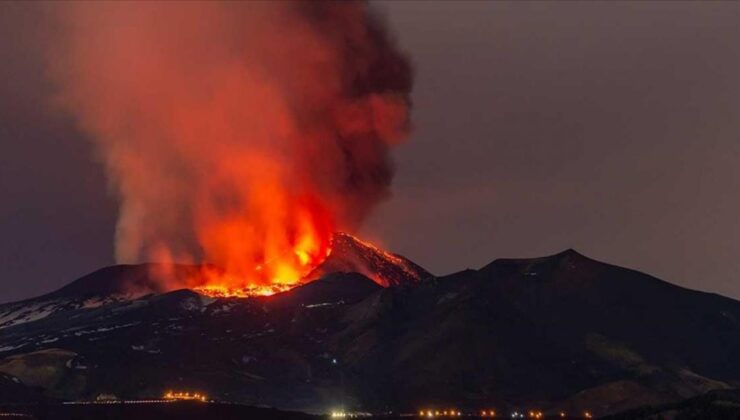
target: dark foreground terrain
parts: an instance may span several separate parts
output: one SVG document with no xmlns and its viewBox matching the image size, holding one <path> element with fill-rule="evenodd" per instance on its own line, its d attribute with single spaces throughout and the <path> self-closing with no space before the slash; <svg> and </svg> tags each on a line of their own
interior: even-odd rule
<svg viewBox="0 0 740 420">
<path fill-rule="evenodd" d="M 719 390 L 678 402 L 656 406 L 650 406 L 638 408 L 604 418 L 610 420 L 658 420 L 662 419 L 681 420 L 706 419 L 719 420 L 735 420 L 740 419 L 740 390 Z"/>
<path fill-rule="evenodd" d="M 315 419 L 332 418 L 331 415 L 314 415 L 232 404 L 188 402 L 146 404 L 136 403 L 85 404 L 62 405 L 58 404 L 44 404 L 0 406 L 0 417 L 42 420 L 157 420 L 166 419 L 193 420 L 216 419 L 221 420 L 264 419 L 308 420 Z M 601 418 L 605 420 L 693 420 L 697 419 L 730 420 L 740 419 L 740 391 L 734 390 L 715 391 L 679 402 L 655 406 L 641 407 Z M 391 419 L 406 418 L 493 418 L 489 415 L 485 416 L 468 412 L 457 416 L 433 416 L 413 414 L 401 415 L 378 415 L 363 418 Z M 584 418 L 583 414 L 562 417 L 560 413 L 550 412 L 536 418 L 547 419 L 575 419 Z M 498 413 L 497 418 L 512 418 L 512 413 Z M 529 413 L 519 410 L 527 418 Z"/>
<path fill-rule="evenodd" d="M 124 400 L 159 398 L 168 390 L 203 392 L 215 400 L 324 414 L 341 405 L 352 411 L 417 413 L 423 407 L 458 407 L 470 412 L 494 406 L 501 414 L 522 406 L 540 409 L 544 412 L 592 413 L 597 417 L 640 407 L 674 403 L 712 391 L 734 389 L 740 385 L 740 302 L 721 296 L 684 289 L 645 274 L 596 261 L 570 250 L 545 258 L 496 260 L 484 267 L 435 278 L 404 258 L 345 239 L 344 247 L 332 254 L 331 266 L 319 271 L 317 280 L 274 297 L 209 299 L 190 290 L 145 290 L 152 285 L 149 266 L 118 266 L 102 269 L 50 294 L 21 302 L 0 305 L 0 389 L 0 401 L 13 402 L 49 398 L 64 401 L 93 400 L 106 394 Z M 364 266 L 351 273 L 358 260 Z"/>
<path fill-rule="evenodd" d="M 159 420 L 165 419 L 194 420 L 217 419 L 215 420 L 272 419 L 301 420 L 318 419 L 323 417 L 312 416 L 307 414 L 283 411 L 265 408 L 258 408 L 232 404 L 203 403 L 195 402 L 175 402 L 170 403 L 135 404 L 115 403 L 116 404 L 64 405 L 54 404 L 50 405 L 22 406 L 0 408 L 0 418 L 3 414 L 14 413 L 14 417 L 43 420 Z"/>
</svg>

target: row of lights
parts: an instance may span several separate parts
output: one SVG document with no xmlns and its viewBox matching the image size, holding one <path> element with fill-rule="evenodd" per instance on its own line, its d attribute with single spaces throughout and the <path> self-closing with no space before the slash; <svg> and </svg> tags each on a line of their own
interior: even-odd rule
<svg viewBox="0 0 740 420">
<path fill-rule="evenodd" d="M 544 413 L 540 411 L 529 411 L 527 417 L 535 419 L 540 419 L 544 418 Z M 512 413 L 512 418 L 525 418 L 525 415 L 516 411 Z M 592 414 L 588 411 L 584 411 L 581 416 L 588 419 L 592 418 Z M 564 418 L 568 415 L 562 411 L 558 413 L 560 418 Z"/>
<path fill-rule="evenodd" d="M 441 416 L 452 417 L 458 417 L 462 415 L 461 411 L 453 410 L 440 411 L 436 410 L 422 410 L 418 413 L 420 417 L 437 417 Z"/>
<path fill-rule="evenodd" d="M 330 413 L 331 418 L 355 418 L 370 417 L 371 415 L 370 413 L 364 412 L 350 412 L 338 411 L 334 411 Z"/>
<path fill-rule="evenodd" d="M 169 391 L 164 394 L 163 398 L 166 400 L 192 400 L 204 402 L 206 401 L 206 397 L 204 394 L 196 393 L 192 394 L 188 392 L 177 392 Z"/>
<path fill-rule="evenodd" d="M 421 410 L 419 413 L 419 417 L 437 417 L 441 416 L 452 417 L 458 417 L 462 415 L 461 411 L 453 410 L 446 411 L 430 410 Z M 511 414 L 511 418 L 519 418 L 544 419 L 544 412 L 533 410 L 528 412 L 528 416 L 521 412 L 515 411 Z M 481 417 L 496 417 L 496 410 L 483 410 L 479 413 Z M 583 413 L 583 418 L 591 419 L 592 415 L 588 410 Z M 559 412 L 559 417 L 564 418 L 568 415 L 563 411 Z"/>
<path fill-rule="evenodd" d="M 172 403 L 178 400 L 170 399 L 152 399 L 150 400 L 121 400 L 99 401 L 66 401 L 61 403 L 64 405 L 109 405 L 132 404 L 149 404 Z"/>
</svg>

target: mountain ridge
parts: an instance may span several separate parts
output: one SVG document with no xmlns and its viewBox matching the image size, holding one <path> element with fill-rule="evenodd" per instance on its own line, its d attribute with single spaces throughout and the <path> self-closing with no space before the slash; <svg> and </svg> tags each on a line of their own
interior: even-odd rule
<svg viewBox="0 0 740 420">
<path fill-rule="evenodd" d="M 740 386 L 740 301 L 680 287 L 642 273 L 593 260 L 571 249 L 545 257 L 525 259 L 496 259 L 485 266 L 384 288 L 363 274 L 338 271 L 272 297 L 212 298 L 184 290 L 78 307 L 19 324 L 2 326 L 4 305 L 0 305 L 0 330 L 5 338 L 0 348 L 0 371 L 41 387 L 48 398 L 94 398 L 99 392 L 134 398 L 156 395 L 164 389 L 183 387 L 201 390 L 225 400 L 322 413 L 342 401 L 350 408 L 368 411 L 416 411 L 431 404 L 471 408 L 494 407 L 507 408 L 538 407 L 550 410 L 589 410 L 598 415 L 614 413 L 640 405 L 668 403 L 714 390 Z M 11 368 L 26 360 L 44 360 L 64 380 L 39 383 L 38 376 Z M 53 348 L 65 349 L 63 353 L 33 356 Z M 65 362 L 55 361 L 60 357 L 72 357 Z"/>
</svg>

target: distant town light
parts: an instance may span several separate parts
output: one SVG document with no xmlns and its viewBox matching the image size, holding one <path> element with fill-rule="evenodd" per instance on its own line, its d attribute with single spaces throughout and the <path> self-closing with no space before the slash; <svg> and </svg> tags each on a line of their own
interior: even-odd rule
<svg viewBox="0 0 740 420">
<path fill-rule="evenodd" d="M 182 392 L 167 391 L 164 395 L 162 399 L 173 401 L 181 400 L 186 401 L 190 400 L 195 401 L 205 402 L 207 398 L 205 394 L 198 393 Z"/>
<path fill-rule="evenodd" d="M 426 417 L 430 418 L 435 417 L 458 417 L 462 416 L 462 412 L 455 409 L 444 410 L 440 411 L 440 410 L 423 409 L 419 411 L 419 417 Z"/>
</svg>

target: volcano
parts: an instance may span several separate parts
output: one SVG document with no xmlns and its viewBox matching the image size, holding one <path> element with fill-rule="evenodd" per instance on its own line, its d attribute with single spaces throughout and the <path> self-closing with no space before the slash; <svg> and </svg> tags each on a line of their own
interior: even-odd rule
<svg viewBox="0 0 740 420">
<path fill-rule="evenodd" d="M 0 327 L 26 322 L 61 310 L 96 307 L 109 303 L 133 299 L 152 294 L 158 294 L 184 288 L 201 274 L 205 267 L 209 270 L 220 270 L 216 267 L 193 265 L 147 263 L 132 265 L 117 265 L 103 268 L 82 277 L 54 292 L 21 302 L 3 305 L 4 315 L 0 314 Z M 332 239 L 332 253 L 298 284 L 305 284 L 331 274 L 344 273 L 359 273 L 371 279 L 383 287 L 412 285 L 432 276 L 429 272 L 402 256 L 385 251 L 346 233 L 335 233 Z M 196 281 L 192 286 L 198 289 L 202 284 Z"/>
<path fill-rule="evenodd" d="M 115 266 L 101 269 L 51 293 L 24 301 L 0 305 L 0 372 L 7 388 L 27 399 L 85 400 L 108 394 L 121 398 L 148 398 L 162 395 L 167 390 L 198 390 L 220 400 L 323 413 L 340 406 L 359 411 L 416 413 L 422 407 L 459 407 L 467 410 L 531 408 L 553 411 L 588 410 L 599 416 L 647 404 L 666 404 L 709 392 L 737 387 L 740 381 L 740 301 L 682 288 L 642 273 L 600 262 L 571 250 L 543 258 L 495 260 L 482 268 L 435 277 L 411 261 L 346 235 L 338 235 L 331 255 L 298 287 L 270 296 L 215 298 L 186 289 L 168 290 L 149 277 L 152 265 Z M 179 266 L 171 273 L 187 278 L 198 266 Z"/>
</svg>

